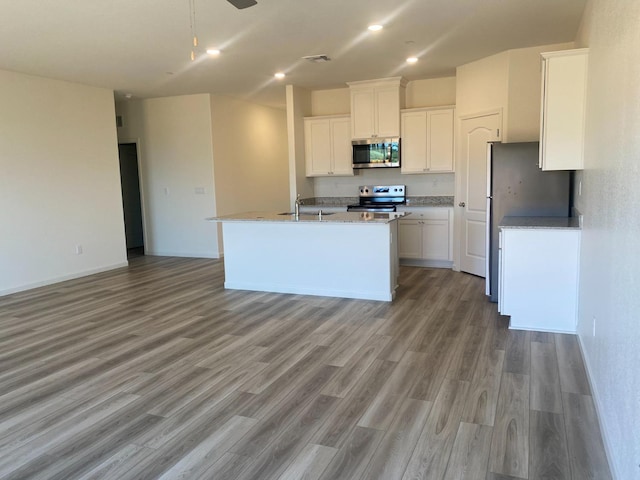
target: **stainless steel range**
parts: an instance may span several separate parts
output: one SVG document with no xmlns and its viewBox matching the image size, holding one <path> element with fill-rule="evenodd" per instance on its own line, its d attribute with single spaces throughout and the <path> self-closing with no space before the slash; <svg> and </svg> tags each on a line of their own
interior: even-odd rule
<svg viewBox="0 0 640 480">
<path fill-rule="evenodd" d="M 359 203 L 355 205 L 349 205 L 346 211 L 357 212 L 395 212 L 398 205 L 404 205 L 406 202 L 406 185 L 400 185 L 382 186 L 360 186 Z"/>
</svg>

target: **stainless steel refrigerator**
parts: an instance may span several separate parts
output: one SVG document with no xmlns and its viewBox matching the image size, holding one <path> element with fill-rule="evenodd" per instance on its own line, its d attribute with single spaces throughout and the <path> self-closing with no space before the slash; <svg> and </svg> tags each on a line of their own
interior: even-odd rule
<svg viewBox="0 0 640 480">
<path fill-rule="evenodd" d="M 529 142 L 525 143 L 488 143 L 487 216 L 487 273 L 486 278 L 487 292 L 492 302 L 498 302 L 498 224 L 504 216 L 547 216 L 566 217 L 570 216 L 571 186 L 571 173 L 567 171 L 542 171 L 538 166 L 539 142 Z"/>
</svg>

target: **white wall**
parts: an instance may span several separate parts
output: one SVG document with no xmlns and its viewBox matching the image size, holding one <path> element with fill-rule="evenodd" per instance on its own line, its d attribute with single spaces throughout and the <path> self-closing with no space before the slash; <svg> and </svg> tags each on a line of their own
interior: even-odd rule
<svg viewBox="0 0 640 480">
<path fill-rule="evenodd" d="M 505 51 L 501 53 L 458 67 L 456 77 L 456 113 L 458 117 L 462 117 L 483 112 L 497 108 L 503 108 L 507 105 L 508 93 L 509 52 Z M 505 122 L 506 112 L 503 112 L 503 125 Z"/>
<path fill-rule="evenodd" d="M 574 48 L 574 43 L 568 43 L 548 45 L 511 50 L 509 50 L 507 112 L 506 133 L 508 142 L 521 142 L 538 141 L 540 137 L 541 89 L 541 60 L 540 53 Z"/>
<path fill-rule="evenodd" d="M 456 76 L 418 80 L 408 82 L 405 92 L 405 107 L 409 108 L 454 105 L 456 104 Z"/>
<path fill-rule="evenodd" d="M 222 96 L 211 95 L 211 102 L 213 151 L 217 216 L 254 210 L 287 210 L 289 203 L 289 186 L 286 111 L 263 106 Z"/>
<path fill-rule="evenodd" d="M 127 265 L 120 183 L 113 91 L 4 71 L 0 71 L 0 259 L 0 295 L 112 268 Z M 83 254 L 76 256 L 76 245 L 82 245 Z"/>
<path fill-rule="evenodd" d="M 458 118 L 502 108 L 502 120 L 503 128 L 502 137 L 504 142 L 539 141 L 541 80 L 540 65 L 540 53 L 545 52 L 573 48 L 573 43 L 564 43 L 509 50 L 459 67 L 457 69 L 456 105 Z"/>
<path fill-rule="evenodd" d="M 637 251 L 640 234 L 640 188 L 640 12 L 640 2 L 633 0 L 595 0 L 586 9 L 578 45 L 590 47 L 589 58 L 585 154 L 585 167 L 582 177 L 582 195 L 577 198 L 577 206 L 585 216 L 582 235 L 580 290 L 578 331 L 589 372 L 609 454 L 619 479 L 640 479 L 640 376 L 638 368 L 640 361 L 640 256 Z M 595 317 L 595 336 L 593 327 Z"/>
<path fill-rule="evenodd" d="M 311 91 L 310 93 L 311 103 L 311 112 L 307 115 L 314 116 L 350 114 L 350 91 L 348 87 L 343 88 Z"/>
<path fill-rule="evenodd" d="M 304 116 L 311 116 L 311 92 L 303 88 L 290 85 L 286 85 L 286 94 L 287 135 L 289 170 L 290 202 L 291 209 L 298 194 L 303 198 L 314 197 L 314 188 L 313 179 L 305 177 L 305 157 L 304 134 Z"/>
<path fill-rule="evenodd" d="M 218 258 L 219 254 L 216 225 L 204 219 L 216 215 L 212 145 L 210 96 L 206 94 L 192 95 L 131 101 L 118 106 L 118 113 L 122 114 L 124 126 L 117 131 L 121 140 L 140 139 L 140 170 L 145 218 L 145 254 L 160 255 Z M 205 193 L 196 193 L 197 188 Z"/>
</svg>

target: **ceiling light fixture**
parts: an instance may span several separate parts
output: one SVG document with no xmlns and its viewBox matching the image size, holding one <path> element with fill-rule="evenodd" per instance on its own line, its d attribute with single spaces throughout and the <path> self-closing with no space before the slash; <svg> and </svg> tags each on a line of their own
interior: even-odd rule
<svg viewBox="0 0 640 480">
<path fill-rule="evenodd" d="M 285 78 L 286 74 L 282 72 L 278 72 L 274 74 L 274 77 L 277 79 L 281 79 Z"/>
<path fill-rule="evenodd" d="M 208 49 L 207 48 L 206 53 L 212 56 L 216 56 L 220 54 L 221 53 L 220 50 L 216 49 Z"/>
<path fill-rule="evenodd" d="M 410 64 L 415 64 L 418 60 L 418 58 L 416 57 L 410 57 L 406 59 L 406 62 Z"/>
<path fill-rule="evenodd" d="M 383 26 L 378 24 L 375 24 L 368 26 L 368 30 L 373 31 L 379 31 L 383 29 Z"/>
</svg>

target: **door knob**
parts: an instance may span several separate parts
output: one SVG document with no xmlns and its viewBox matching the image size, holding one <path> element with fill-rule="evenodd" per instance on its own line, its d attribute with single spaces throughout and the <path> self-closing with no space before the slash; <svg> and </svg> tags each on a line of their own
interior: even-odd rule
<svg viewBox="0 0 640 480">
<path fill-rule="evenodd" d="M 460 202 L 459 205 L 460 207 L 464 207 L 466 206 L 465 202 Z"/>
</svg>

